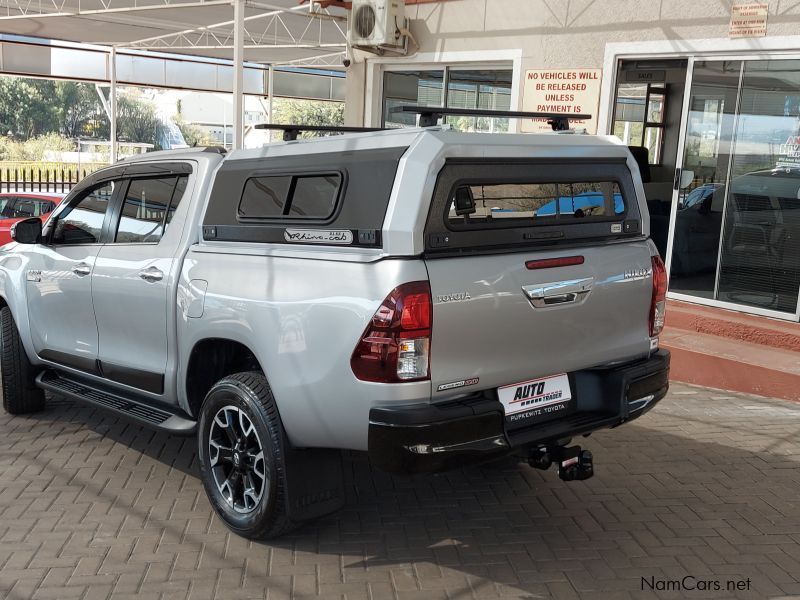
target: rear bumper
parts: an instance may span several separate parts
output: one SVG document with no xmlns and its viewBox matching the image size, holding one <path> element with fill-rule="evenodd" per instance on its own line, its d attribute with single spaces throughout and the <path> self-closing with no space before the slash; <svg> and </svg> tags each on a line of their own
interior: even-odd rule
<svg viewBox="0 0 800 600">
<path fill-rule="evenodd" d="M 670 353 L 661 349 L 648 358 L 608 369 L 593 369 L 572 373 L 571 378 L 576 404 L 575 411 L 568 415 L 519 429 L 509 429 L 495 390 L 488 390 L 476 396 L 453 402 L 435 405 L 373 408 L 370 412 L 369 439 L 369 454 L 373 463 L 387 472 L 408 473 L 436 472 L 497 458 L 517 448 L 548 445 L 600 429 L 614 427 L 643 415 L 667 394 L 668 386 Z"/>
</svg>

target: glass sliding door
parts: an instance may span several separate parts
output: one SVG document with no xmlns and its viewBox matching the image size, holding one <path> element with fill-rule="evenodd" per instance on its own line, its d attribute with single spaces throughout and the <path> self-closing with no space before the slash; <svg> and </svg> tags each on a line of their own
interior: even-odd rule
<svg viewBox="0 0 800 600">
<path fill-rule="evenodd" d="M 717 299 L 790 313 L 796 312 L 800 282 L 800 129 L 800 60 L 762 60 L 745 62 L 740 95 L 739 110 L 723 230 Z"/>
<path fill-rule="evenodd" d="M 727 182 L 732 153 L 739 85 L 742 65 L 741 61 L 696 61 L 694 65 L 685 134 L 681 181 L 677 201 L 677 209 L 673 223 L 674 231 L 670 278 L 670 289 L 675 292 L 708 299 L 714 299 Z"/>
<path fill-rule="evenodd" d="M 675 215 L 671 261 L 670 290 L 679 294 L 778 314 L 795 315 L 798 309 L 798 291 L 800 287 L 800 60 L 695 60 L 685 124 L 684 149 Z"/>
</svg>

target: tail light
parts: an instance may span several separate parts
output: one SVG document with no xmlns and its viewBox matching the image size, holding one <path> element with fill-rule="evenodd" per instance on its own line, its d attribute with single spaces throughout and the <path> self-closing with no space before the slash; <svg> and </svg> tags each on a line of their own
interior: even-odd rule
<svg viewBox="0 0 800 600">
<path fill-rule="evenodd" d="M 430 379 L 430 352 L 432 317 L 432 303 L 430 287 L 426 280 L 401 284 L 388 295 L 371 319 L 351 357 L 351 368 L 358 379 L 371 382 L 392 383 L 425 380 Z"/>
<path fill-rule="evenodd" d="M 659 335 L 663 329 L 665 321 L 667 283 L 667 276 L 664 264 L 660 256 L 656 255 L 651 257 L 652 267 L 652 293 L 651 306 L 649 318 L 649 330 L 651 338 Z"/>
</svg>

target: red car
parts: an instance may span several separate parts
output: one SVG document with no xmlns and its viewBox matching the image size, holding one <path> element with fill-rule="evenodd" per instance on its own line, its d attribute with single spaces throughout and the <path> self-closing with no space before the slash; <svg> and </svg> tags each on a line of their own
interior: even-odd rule
<svg viewBox="0 0 800 600">
<path fill-rule="evenodd" d="M 0 193 L 0 246 L 11 242 L 10 228 L 18 221 L 33 217 L 40 217 L 44 222 L 50 214 L 63 199 L 63 195 L 42 193 Z"/>
</svg>

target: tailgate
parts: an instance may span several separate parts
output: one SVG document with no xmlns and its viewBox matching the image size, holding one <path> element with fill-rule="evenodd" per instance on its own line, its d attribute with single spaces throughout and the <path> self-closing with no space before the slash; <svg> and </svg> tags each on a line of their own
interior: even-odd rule
<svg viewBox="0 0 800 600">
<path fill-rule="evenodd" d="M 446 393 L 448 384 L 478 378 L 477 386 L 469 390 L 492 388 L 645 356 L 650 350 L 648 323 L 652 290 L 649 243 L 641 241 L 570 250 L 427 259 L 427 265 L 434 304 L 431 367 L 432 388 L 435 395 Z M 582 256 L 584 264 L 531 270 L 525 266 L 529 260 Z"/>
<path fill-rule="evenodd" d="M 650 352 L 649 318 L 653 287 L 650 243 L 642 234 L 643 201 L 639 201 L 624 150 L 623 155 L 592 159 L 587 158 L 477 161 L 449 159 L 438 176 L 425 229 L 425 254 L 434 305 L 431 350 L 431 373 L 434 397 L 445 398 L 470 385 L 469 391 L 508 387 L 497 392 L 509 416 L 523 407 L 558 405 L 558 399 L 573 397 L 568 373 L 646 356 Z M 563 402 L 559 406 L 572 408 L 574 403 Z M 615 147 L 602 152 L 620 153 Z"/>
</svg>

